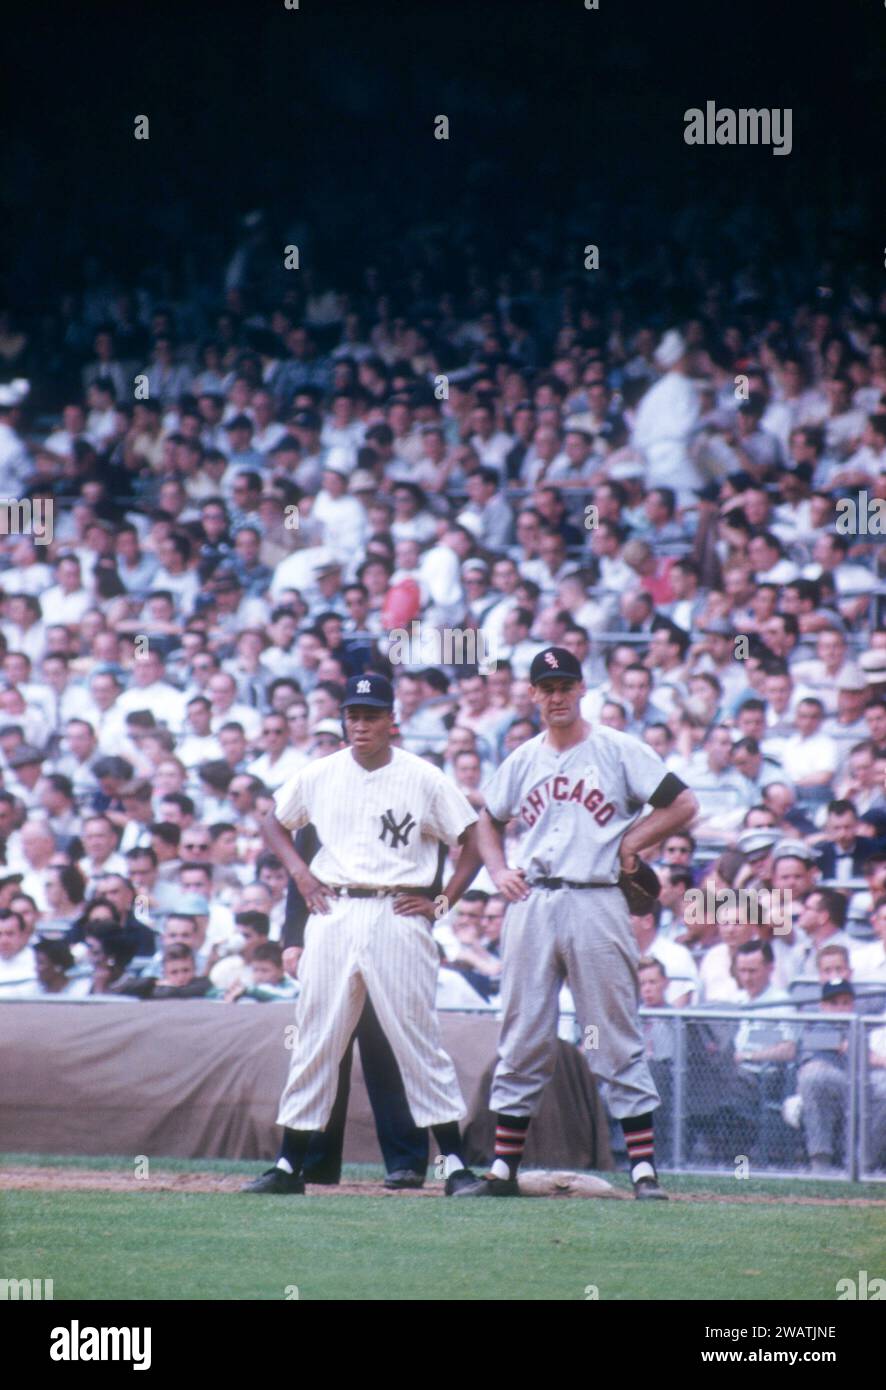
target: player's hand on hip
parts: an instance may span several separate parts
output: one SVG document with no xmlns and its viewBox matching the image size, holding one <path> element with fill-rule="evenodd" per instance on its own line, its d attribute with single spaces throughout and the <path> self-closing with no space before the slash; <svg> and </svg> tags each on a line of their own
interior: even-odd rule
<svg viewBox="0 0 886 1390">
<path fill-rule="evenodd" d="M 493 880 L 497 889 L 508 902 L 517 902 L 523 900 L 529 896 L 530 888 L 526 881 L 524 871 L 520 869 L 512 869 L 506 868 L 492 874 Z"/>
<path fill-rule="evenodd" d="M 621 869 L 630 874 L 635 872 L 637 868 L 639 860 L 638 854 L 623 843 L 619 850 L 619 858 Z"/>
<path fill-rule="evenodd" d="M 311 913 L 326 914 L 330 912 L 330 900 L 333 896 L 332 890 L 308 871 L 296 877 L 295 881 Z"/>
<path fill-rule="evenodd" d="M 399 894 L 393 900 L 393 908 L 396 915 L 415 916 L 422 916 L 432 923 L 437 919 L 434 900 L 419 895 Z"/>
</svg>

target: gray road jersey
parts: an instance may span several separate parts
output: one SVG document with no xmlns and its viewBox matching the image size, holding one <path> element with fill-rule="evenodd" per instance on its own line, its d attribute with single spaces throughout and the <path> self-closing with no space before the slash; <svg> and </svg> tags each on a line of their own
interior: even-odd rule
<svg viewBox="0 0 886 1390">
<path fill-rule="evenodd" d="M 663 762 L 650 746 L 635 737 L 597 725 L 585 740 L 559 755 L 548 745 L 546 733 L 528 740 L 507 757 L 484 790 L 487 808 L 498 821 L 519 818 L 523 831 L 518 843 L 517 862 L 511 866 L 525 869 L 528 877 L 553 876 L 579 881 L 600 880 L 616 882 L 619 871 L 617 852 L 621 837 L 668 774 Z"/>
</svg>

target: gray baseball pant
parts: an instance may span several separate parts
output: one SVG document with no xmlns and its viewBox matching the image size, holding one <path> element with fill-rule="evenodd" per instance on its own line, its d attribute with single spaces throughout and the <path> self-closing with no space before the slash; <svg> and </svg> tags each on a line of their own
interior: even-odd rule
<svg viewBox="0 0 886 1390">
<path fill-rule="evenodd" d="M 800 1067 L 798 1075 L 798 1089 L 803 1101 L 802 1119 L 808 1155 L 826 1155 L 835 1161 L 847 1108 L 848 1080 L 847 1072 L 820 1059 L 811 1059 Z"/>
<path fill-rule="evenodd" d="M 619 1119 L 646 1114 L 661 1103 L 647 1063 L 637 1015 L 638 1004 L 637 949 L 624 896 L 617 886 L 579 890 L 534 888 L 526 900 L 508 906 L 503 927 L 502 1026 L 490 1103 L 493 1111 L 515 1116 L 533 1116 L 544 1088 L 553 1075 L 557 1055 L 558 998 L 564 979 L 571 988 L 589 1067 L 597 1079 L 608 1083 L 610 1112 Z"/>
</svg>

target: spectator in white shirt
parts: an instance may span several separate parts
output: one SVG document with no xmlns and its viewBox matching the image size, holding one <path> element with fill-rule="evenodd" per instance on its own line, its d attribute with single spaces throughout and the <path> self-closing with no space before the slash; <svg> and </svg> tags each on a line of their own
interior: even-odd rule
<svg viewBox="0 0 886 1390">
<path fill-rule="evenodd" d="M 88 681 L 92 704 L 86 716 L 96 732 L 98 743 L 104 753 L 114 753 L 123 750 L 119 747 L 127 737 L 126 715 L 119 707 L 118 701 L 122 692 L 122 684 L 113 667 L 98 667 Z"/>
<path fill-rule="evenodd" d="M 446 528 L 437 543 L 424 553 L 416 577 L 428 595 L 429 606 L 424 615 L 426 622 L 434 626 L 458 623 L 463 617 L 465 601 L 460 568 L 474 546 L 473 537 L 461 525 L 453 524 Z"/>
<path fill-rule="evenodd" d="M 70 979 L 69 972 L 76 962 L 70 947 L 62 940 L 39 940 L 34 947 L 36 978 L 29 991 L 21 996 L 37 999 L 49 997 L 84 997 L 89 991 L 88 979 Z"/>
<path fill-rule="evenodd" d="M 354 395 L 350 389 L 346 388 L 337 391 L 333 397 L 331 413 L 323 426 L 320 438 L 322 445 L 328 449 L 340 448 L 346 450 L 351 454 L 352 468 L 356 458 L 356 451 L 364 443 L 365 425 L 358 417 Z"/>
<path fill-rule="evenodd" d="M 88 720 L 72 719 L 66 724 L 63 746 L 64 751 L 54 764 L 54 770 L 66 776 L 72 782 L 75 798 L 79 801 L 95 793 L 98 789 L 98 783 L 90 767 L 99 750 L 94 730 Z"/>
<path fill-rule="evenodd" d="M 648 486 L 664 486 L 676 489 L 680 504 L 694 501 L 693 489 L 702 486 L 704 481 L 689 453 L 689 443 L 698 424 L 700 413 L 697 391 L 689 379 L 686 343 L 679 332 L 670 329 L 664 336 L 655 353 L 656 364 L 663 374 L 641 399 L 634 420 L 632 445 L 645 459 L 647 468 L 646 481 Z"/>
<path fill-rule="evenodd" d="M 44 872 L 50 864 L 55 854 L 55 836 L 48 822 L 29 818 L 22 827 L 20 842 L 23 859 L 23 864 L 26 868 L 19 890 L 32 898 L 39 912 L 45 912 L 48 907 L 45 890 Z"/>
<path fill-rule="evenodd" d="M 567 558 L 566 545 L 562 536 L 557 531 L 545 530 L 542 534 L 539 546 L 539 559 L 527 561 L 519 567 L 521 575 L 524 579 L 530 579 L 539 585 L 544 600 L 555 599 L 560 581 L 578 568 L 577 564 Z"/>
<path fill-rule="evenodd" d="M 824 717 L 824 706 L 820 700 L 810 697 L 798 702 L 795 718 L 797 733 L 786 739 L 781 748 L 780 759 L 785 773 L 797 787 L 827 787 L 832 781 L 839 765 L 839 751 L 835 741 L 820 731 Z"/>
<path fill-rule="evenodd" d="M 0 1000 L 27 997 L 37 978 L 36 961 L 33 948 L 29 943 L 30 932 L 22 916 L 18 913 L 3 908 L 0 912 Z"/>
<path fill-rule="evenodd" d="M 39 808 L 39 785 L 42 775 L 44 755 L 40 750 L 24 742 L 10 753 L 7 760 L 9 770 L 6 780 L 8 789 L 31 812 Z"/>
<path fill-rule="evenodd" d="M 631 923 L 640 956 L 651 956 L 658 960 L 664 969 L 669 982 L 666 994 L 667 1003 L 673 1007 L 683 1007 L 691 1003 L 699 980 L 698 971 L 688 949 L 670 940 L 658 930 L 662 907 L 656 901 L 648 914 L 631 914 Z"/>
<path fill-rule="evenodd" d="M 799 577 L 800 571 L 796 564 L 785 557 L 784 550 L 781 542 L 773 532 L 767 531 L 751 537 L 747 550 L 749 560 L 755 571 L 755 581 L 759 584 L 767 583 L 780 586 L 786 584 Z"/>
<path fill-rule="evenodd" d="M 222 756 L 221 747 L 216 736 L 211 732 L 212 708 L 210 700 L 205 695 L 195 695 L 186 704 L 186 720 L 183 728 L 181 740 L 177 746 L 177 755 L 187 768 L 191 769 L 204 762 L 218 760 Z"/>
<path fill-rule="evenodd" d="M 157 553 L 161 563 L 151 582 L 152 591 L 170 593 L 175 603 L 177 612 L 181 615 L 188 615 L 200 590 L 200 583 L 196 570 L 192 568 L 193 548 L 187 536 L 173 532 L 158 543 Z"/>
<path fill-rule="evenodd" d="M 83 824 L 82 841 L 87 854 L 78 862 L 78 868 L 87 880 L 89 893 L 94 889 L 96 879 L 109 874 L 119 874 L 125 877 L 127 873 L 127 861 L 118 851 L 118 838 L 116 830 L 110 819 L 105 814 L 86 817 Z"/>
<path fill-rule="evenodd" d="M 41 605 L 37 596 L 26 593 L 11 593 L 7 586 L 7 575 L 3 574 L 3 587 L 10 595 L 5 605 L 5 620 L 0 627 L 9 650 L 23 653 L 35 664 L 43 657 L 46 643 L 45 627 L 41 619 Z M 16 571 L 9 571 L 10 579 Z"/>
<path fill-rule="evenodd" d="M 289 741 L 289 725 L 283 713 L 269 713 L 263 718 L 261 736 L 258 742 L 262 750 L 261 755 L 248 765 L 247 770 L 251 776 L 258 778 L 270 791 L 276 791 L 284 782 L 309 761 L 307 756 L 293 747 Z"/>
<path fill-rule="evenodd" d="M 274 399 L 271 392 L 262 389 L 253 393 L 250 410 L 255 423 L 255 430 L 252 440 L 252 447 L 263 455 L 269 454 L 287 435 L 286 427 L 275 419 Z"/>
<path fill-rule="evenodd" d="M 40 597 L 44 625 L 60 624 L 65 626 L 78 624 L 91 604 L 90 595 L 82 584 L 80 563 L 75 555 L 63 555 L 57 561 L 55 567 L 56 583 L 42 593 Z"/>
<path fill-rule="evenodd" d="M 853 978 L 859 982 L 886 981 L 886 895 L 881 895 L 875 899 L 871 916 L 871 926 L 876 938 L 873 942 L 858 946 L 850 952 Z"/>
<path fill-rule="evenodd" d="M 624 537 L 621 528 L 613 521 L 601 518 L 591 533 L 591 550 L 599 566 L 599 584 L 607 593 L 619 595 L 636 584 L 636 573 L 622 557 L 622 552 Z"/>
<path fill-rule="evenodd" d="M 808 661 L 798 661 L 790 668 L 793 678 L 807 687 L 810 694 L 819 698 L 829 714 L 836 712 L 838 681 L 842 674 L 857 675 L 857 670 L 849 657 L 846 636 L 838 627 L 827 627 L 819 630 L 816 641 L 816 657 Z M 865 688 L 863 677 L 860 686 L 854 688 Z"/>
<path fill-rule="evenodd" d="M 427 508 L 427 499 L 422 489 L 416 484 L 406 481 L 398 481 L 393 488 L 392 497 L 394 513 L 390 526 L 390 534 L 395 541 L 412 540 L 422 546 L 436 538 L 439 522 Z"/>
<path fill-rule="evenodd" d="M 831 578 L 839 599 L 839 613 L 848 621 L 853 622 L 864 617 L 870 605 L 870 591 L 876 587 L 876 579 L 873 573 L 862 565 L 846 562 L 852 541 L 849 536 L 831 530 L 821 532 L 817 535 L 813 547 L 813 563 L 804 569 L 804 576 L 813 579 Z"/>
<path fill-rule="evenodd" d="M 248 988 L 253 982 L 250 964 L 256 946 L 269 939 L 270 921 L 268 914 L 256 911 L 245 910 L 236 912 L 235 920 L 240 946 L 238 953 L 225 956 L 210 970 L 210 979 L 215 987 L 226 990 L 236 983 Z"/>
<path fill-rule="evenodd" d="M 339 560 L 346 563 L 362 550 L 368 528 L 366 513 L 358 499 L 347 492 L 350 471 L 335 465 L 331 450 L 322 473 L 322 487 L 314 502 L 311 515 L 321 528 L 321 543 Z"/>
<path fill-rule="evenodd" d="M 459 514 L 458 521 L 470 530 L 485 549 L 502 553 L 509 543 L 513 526 L 511 508 L 502 496 L 497 495 L 500 484 L 499 476 L 494 469 L 484 466 L 467 478 L 466 489 L 470 504 Z"/>
<path fill-rule="evenodd" d="M 184 716 L 184 695 L 163 679 L 164 667 L 163 659 L 157 651 L 149 647 L 141 655 L 137 655 L 132 670 L 132 678 L 130 686 L 117 702 L 120 712 L 124 715 L 136 710 L 151 710 L 157 721 L 165 724 L 172 732 L 177 733 L 181 728 Z"/>
<path fill-rule="evenodd" d="M 229 672 L 217 671 L 211 677 L 207 686 L 207 692 L 212 704 L 211 728 L 214 735 L 218 735 L 223 725 L 230 722 L 240 723 L 249 743 L 257 739 L 261 731 L 261 717 L 257 709 L 235 701 L 237 690 L 237 682 Z"/>
<path fill-rule="evenodd" d="M 865 425 L 860 448 L 848 458 L 845 464 L 827 479 L 828 488 L 863 488 L 874 484 L 880 474 L 886 472 L 886 412 L 870 416 Z"/>
<path fill-rule="evenodd" d="M 484 466 L 495 470 L 499 477 L 503 477 L 506 458 L 515 442 L 513 437 L 495 428 L 495 414 L 492 407 L 484 402 L 475 406 L 471 413 L 470 421 L 472 432 L 469 442 Z"/>
<path fill-rule="evenodd" d="M 568 462 L 561 451 L 561 438 L 557 429 L 548 423 L 537 427 L 533 436 L 532 447 L 524 458 L 521 470 L 521 481 L 525 486 L 536 487 L 546 480 L 551 470 Z M 518 527 L 518 540 L 521 538 Z"/>
<path fill-rule="evenodd" d="M 44 446 L 49 452 L 69 459 L 73 453 L 74 444 L 85 438 L 86 426 L 85 411 L 79 403 L 69 403 L 62 408 L 62 426 L 47 436 Z"/>
</svg>

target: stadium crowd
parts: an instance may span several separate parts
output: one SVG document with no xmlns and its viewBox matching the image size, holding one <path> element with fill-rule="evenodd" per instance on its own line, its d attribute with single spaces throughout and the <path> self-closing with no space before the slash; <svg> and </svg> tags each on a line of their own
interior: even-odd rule
<svg viewBox="0 0 886 1390">
<path fill-rule="evenodd" d="M 54 369 L 66 392 L 57 409 L 41 413 L 41 359 L 26 325 L 0 320 L 0 491 L 13 505 L 49 508 L 46 536 L 7 523 L 0 541 L 0 999 L 267 1001 L 296 995 L 300 928 L 283 867 L 263 846 L 258 821 L 276 791 L 300 765 L 344 747 L 339 706 L 346 677 L 373 668 L 394 678 L 400 745 L 438 764 L 479 807 L 485 781 L 507 753 L 540 730 L 527 677 L 533 655 L 549 642 L 568 647 L 586 672 L 585 717 L 647 740 L 699 798 L 698 824 L 659 847 L 662 898 L 650 917 L 635 920 L 644 1004 L 663 1009 L 692 1004 L 750 1009 L 728 1046 L 736 1114 L 758 1112 L 776 1068 L 789 1122 L 802 1123 L 809 1158 L 822 1169 L 837 1162 L 847 1087 L 845 1033 L 825 1048 L 796 1026 L 765 1021 L 764 1006 L 796 1002 L 835 1012 L 880 1012 L 886 1005 L 886 594 L 878 520 L 886 498 L 886 308 L 848 279 L 828 297 L 801 295 L 773 307 L 751 274 L 721 284 L 700 274 L 696 308 L 676 325 L 593 300 L 538 273 L 519 294 L 505 277 L 474 275 L 462 294 L 433 290 L 420 270 L 387 286 L 375 271 L 349 293 L 310 277 L 269 300 L 234 257 L 219 304 L 169 303 L 98 278 L 65 308 L 65 334 Z M 503 903 L 484 870 L 458 907 L 438 922 L 441 1008 L 496 1009 Z M 788 916 L 749 924 L 731 910 L 690 912 L 691 889 L 789 891 Z M 886 1025 L 868 1034 L 874 1148 L 886 1163 Z M 647 1041 L 667 1091 L 670 1035 L 657 1015 Z M 440 635 L 457 635 L 459 653 L 449 662 Z"/>
</svg>

